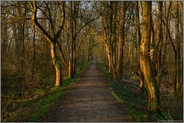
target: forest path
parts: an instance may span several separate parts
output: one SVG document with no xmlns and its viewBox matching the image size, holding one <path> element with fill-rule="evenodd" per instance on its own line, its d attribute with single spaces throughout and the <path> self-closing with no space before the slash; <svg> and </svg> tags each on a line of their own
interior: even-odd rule
<svg viewBox="0 0 184 123">
<path fill-rule="evenodd" d="M 127 121 L 126 118 L 128 116 L 125 109 L 125 105 L 124 105 L 120 103 L 112 96 L 111 91 L 108 86 L 108 82 L 97 67 L 96 63 L 94 60 L 93 62 L 88 68 L 81 76 L 79 82 L 71 86 L 63 96 L 60 101 L 58 101 L 55 105 L 51 107 L 48 113 L 44 118 L 43 121 L 47 121 L 60 122 L 64 121 L 67 122 L 98 122 L 114 122 Z"/>
</svg>

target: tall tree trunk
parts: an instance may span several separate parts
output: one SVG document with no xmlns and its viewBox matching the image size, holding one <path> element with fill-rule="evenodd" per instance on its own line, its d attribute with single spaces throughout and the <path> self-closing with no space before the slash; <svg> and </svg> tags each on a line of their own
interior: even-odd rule
<svg viewBox="0 0 184 123">
<path fill-rule="evenodd" d="M 117 25 L 116 21 L 113 21 L 113 62 L 116 66 L 117 62 Z M 113 20 L 117 20 L 117 11 L 118 13 L 117 8 L 118 3 L 116 2 L 115 1 L 113 8 Z"/>
<path fill-rule="evenodd" d="M 180 51 L 180 38 L 179 33 L 180 35 L 179 28 L 180 30 L 179 22 L 180 18 L 179 20 L 179 4 L 177 1 L 176 14 L 176 23 L 175 27 L 176 31 L 176 37 L 177 45 L 176 43 L 177 47 L 176 45 L 177 55 L 177 60 L 176 58 L 177 62 L 177 65 L 176 70 L 177 68 L 176 72 L 177 76 L 176 84 L 175 87 L 176 85 L 176 90 L 178 90 L 178 86 L 179 86 L 181 80 L 180 79 L 180 74 L 181 76 L 180 70 L 181 72 L 180 67 L 180 62 L 181 58 Z"/>
<path fill-rule="evenodd" d="M 111 45 L 110 54 L 110 62 L 111 66 L 110 67 L 111 71 L 110 69 L 111 73 L 111 74 L 114 80 L 116 79 L 115 69 L 113 61 L 113 54 L 112 47 Z"/>
<path fill-rule="evenodd" d="M 183 12 L 182 14 L 183 9 L 180 8 L 179 10 L 181 11 L 179 11 L 180 15 L 179 17 L 181 18 L 178 18 L 178 22 L 180 25 L 178 29 L 180 29 L 179 32 L 180 33 L 176 33 L 181 35 L 177 35 L 181 38 L 179 38 L 180 42 L 178 42 L 178 46 L 179 48 L 182 40 L 183 42 L 183 23 L 181 23 L 183 20 L 183 15 L 182 17 Z M 179 77 L 178 75 L 178 79 L 180 79 L 179 81 L 181 83 L 178 83 L 179 87 L 178 88 L 178 96 L 181 96 L 182 98 L 183 94 L 183 77 L 184 76 L 180 75 L 181 78 L 180 78 Z M 178 52 L 180 53 L 178 57 L 179 57 L 178 60 L 179 58 L 178 62 L 179 60 L 180 66 L 178 67 L 179 69 L 177 70 L 181 72 L 178 73 L 182 74 L 183 73 L 183 69 L 180 68 L 183 68 L 183 63 L 181 59 L 181 56 L 183 56 L 183 52 Z M 181 45 L 181 49 L 179 50 L 182 50 L 182 46 L 184 45 Z M 181 7 L 183 8 L 183 4 Z"/>
<path fill-rule="evenodd" d="M 34 73 L 35 65 L 36 55 L 36 51 L 35 46 L 36 46 L 35 42 L 36 38 L 36 34 L 35 25 L 33 27 L 33 32 L 34 30 L 33 35 L 33 54 L 32 58 L 33 56 L 32 67 L 32 73 L 31 80 L 33 83 L 34 79 Z"/>
<path fill-rule="evenodd" d="M 120 14 L 120 18 L 119 31 L 119 35 L 118 50 L 118 55 L 117 72 L 118 70 L 117 74 L 119 79 L 121 79 L 123 75 L 123 53 L 124 39 L 125 41 L 124 36 L 124 32 L 125 18 L 125 12 L 126 14 L 125 10 L 125 6 L 126 2 L 124 1 L 121 2 Z"/>
<path fill-rule="evenodd" d="M 107 55 L 108 67 L 108 71 L 112 76 L 114 80 L 116 78 L 115 73 L 115 69 L 113 64 L 113 60 L 112 49 L 106 44 L 105 43 Z"/>
<path fill-rule="evenodd" d="M 138 35 L 137 33 L 138 39 L 138 49 L 137 47 L 138 51 L 137 54 L 138 60 L 139 62 L 140 56 L 140 51 L 141 37 L 140 22 L 139 12 L 143 13 L 142 12 L 142 11 L 143 10 L 139 11 L 139 4 L 141 5 L 141 3 L 137 2 L 137 7 L 136 11 L 137 9 L 136 13 L 137 27 L 138 32 L 137 30 Z M 140 68 L 140 72 L 141 80 L 143 81 L 140 81 L 140 85 L 142 85 L 141 90 L 142 93 L 145 87 L 146 88 L 145 86 L 143 73 L 141 69 L 141 66 Z M 140 5 L 140 7 L 141 9 L 142 7 Z"/>
<path fill-rule="evenodd" d="M 168 32 L 168 28 L 170 25 L 170 21 L 169 20 L 170 16 L 170 12 L 172 4 L 172 0 L 171 2 L 170 0 L 168 10 L 166 11 L 167 6 L 167 2 L 165 2 L 165 10 L 166 22 L 165 27 L 166 25 L 165 31 L 166 35 L 165 33 L 165 42 L 167 42 L 168 41 L 169 33 L 166 32 Z M 167 51 L 168 45 L 165 45 L 164 48 L 164 54 L 163 52 L 164 56 L 163 54 L 163 60 L 162 64 L 165 64 Z"/>
<path fill-rule="evenodd" d="M 160 111 L 160 95 L 158 90 L 158 86 L 155 78 L 153 73 L 153 69 L 151 63 L 151 59 L 149 54 L 150 50 L 150 46 L 151 30 L 151 9 L 152 3 L 150 2 L 144 2 L 143 12 L 142 19 L 142 37 L 140 49 L 140 65 L 143 72 L 144 77 L 146 82 L 148 93 L 148 109 L 151 110 L 156 111 Z"/>
<path fill-rule="evenodd" d="M 113 59 L 114 50 L 113 49 L 113 41 L 114 43 L 113 36 L 114 36 L 113 31 L 113 3 L 111 0 L 109 3 L 109 12 L 110 10 L 109 18 L 110 22 L 109 20 L 109 31 L 108 29 L 109 35 L 108 34 L 109 40 L 109 44 L 110 58 L 110 64 L 111 64 L 110 68 L 111 70 L 111 74 L 114 80 L 115 80 L 116 77 L 114 64 Z"/>
<path fill-rule="evenodd" d="M 158 86 L 160 86 L 161 78 L 161 64 L 162 58 L 161 60 L 162 53 L 161 55 L 162 51 L 163 39 L 162 24 L 162 6 L 163 2 L 161 1 L 159 1 L 158 4 L 158 33 L 157 37 L 158 41 L 158 48 L 157 63 L 157 80 Z"/>
<path fill-rule="evenodd" d="M 137 54 L 138 60 L 140 56 L 138 55 L 140 55 L 139 50 L 140 52 L 140 48 L 139 47 L 140 47 L 141 39 L 140 24 L 140 20 L 139 13 L 139 9 L 138 4 L 139 4 L 137 1 L 136 15 L 137 29 L 137 31 L 138 35 L 137 33 L 138 39 L 137 37 L 138 41 L 138 48 L 137 47 L 138 51 Z"/>
<path fill-rule="evenodd" d="M 70 51 L 69 66 L 69 68 L 68 73 L 70 78 L 73 78 L 74 77 L 74 73 L 73 75 L 74 72 L 73 69 L 74 67 L 73 66 L 74 62 L 73 64 L 74 60 L 73 62 L 74 51 L 73 53 L 74 49 L 74 41 L 73 43 L 74 35 L 74 29 L 73 25 L 74 27 L 73 22 L 73 0 L 72 2 L 71 0 L 70 5 L 71 9 L 70 7 L 71 10 L 70 17 L 71 15 L 70 19 L 71 33 L 71 38 Z"/>
<path fill-rule="evenodd" d="M 76 17 L 78 14 L 79 7 L 80 1 L 75 1 L 74 4 L 73 20 L 74 24 L 73 22 L 74 26 L 74 32 L 73 43 L 74 41 L 73 46 L 73 75 L 76 75 L 76 69 L 77 57 L 77 53 L 76 49 L 77 43 L 76 44 L 77 40 L 76 42 L 77 36 L 77 18 Z"/>
<path fill-rule="evenodd" d="M 56 44 L 54 43 L 50 43 L 51 51 L 51 55 L 53 64 L 55 68 L 56 75 L 55 86 L 61 86 L 62 84 L 62 76 L 61 65 L 58 60 L 56 52 Z"/>
</svg>

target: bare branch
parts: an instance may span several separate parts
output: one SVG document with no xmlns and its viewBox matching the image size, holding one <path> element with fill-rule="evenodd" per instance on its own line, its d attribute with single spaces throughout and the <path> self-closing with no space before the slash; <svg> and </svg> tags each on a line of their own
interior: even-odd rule
<svg viewBox="0 0 184 123">
<path fill-rule="evenodd" d="M 60 25 L 58 31 L 57 31 L 55 36 L 54 39 L 55 40 L 57 40 L 58 39 L 61 32 L 64 26 L 65 20 L 65 1 L 62 1 L 62 9 L 61 18 Z"/>
<path fill-rule="evenodd" d="M 33 22 L 37 28 L 37 29 L 41 31 L 47 39 L 49 43 L 54 43 L 52 42 L 53 40 L 53 39 L 46 31 L 39 23 L 37 20 L 37 15 L 36 17 L 37 13 L 37 5 L 35 1 L 31 2 L 32 1 L 29 2 L 33 12 L 32 16 L 32 20 Z"/>
<path fill-rule="evenodd" d="M 52 16 L 51 18 L 51 12 L 47 3 L 45 2 L 47 8 L 49 13 L 49 18 L 48 18 L 51 24 L 52 31 L 53 35 L 55 35 L 55 31 L 53 21 L 51 20 Z"/>
</svg>

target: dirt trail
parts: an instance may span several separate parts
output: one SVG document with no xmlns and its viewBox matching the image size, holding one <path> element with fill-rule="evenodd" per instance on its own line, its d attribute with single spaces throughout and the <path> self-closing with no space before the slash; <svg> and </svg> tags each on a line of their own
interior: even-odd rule
<svg viewBox="0 0 184 123">
<path fill-rule="evenodd" d="M 108 83 L 107 81 L 97 67 L 95 62 L 93 62 L 88 68 L 81 76 L 79 82 L 71 86 L 68 90 L 63 96 L 61 100 L 56 103 L 49 111 L 49 112 L 45 117 L 43 120 L 44 121 L 63 122 L 61 121 L 70 122 L 114 122 L 127 121 L 126 116 L 125 106 L 116 101 L 116 99 L 111 95 L 111 91 L 108 87 Z"/>
</svg>

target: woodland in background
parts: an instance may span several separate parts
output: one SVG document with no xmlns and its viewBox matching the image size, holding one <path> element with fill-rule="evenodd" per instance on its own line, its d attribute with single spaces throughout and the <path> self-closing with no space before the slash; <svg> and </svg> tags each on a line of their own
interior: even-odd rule
<svg viewBox="0 0 184 123">
<path fill-rule="evenodd" d="M 78 1 L 66 2 L 62 1 L 52 2 L 48 1 L 30 2 L 7 2 L 1 2 L 1 86 L 2 114 L 12 112 L 16 106 L 16 103 L 34 99 L 44 94 L 54 86 L 62 86 L 62 80 L 69 78 L 73 78 L 76 74 L 77 69 L 86 62 L 94 59 L 101 63 L 105 64 L 107 70 L 114 80 L 123 83 L 128 80 L 130 85 L 139 83 L 141 95 L 148 97 L 148 109 L 160 112 L 165 102 L 163 102 L 165 98 L 179 98 L 181 103 L 183 99 L 183 2 L 166 1 L 162 2 L 153 2 L 121 1 L 116 2 L 114 1 Z"/>
</svg>

